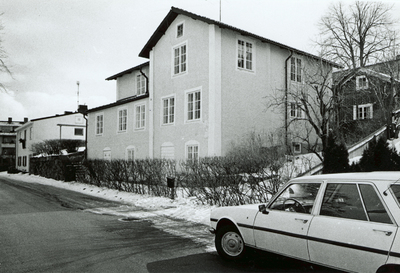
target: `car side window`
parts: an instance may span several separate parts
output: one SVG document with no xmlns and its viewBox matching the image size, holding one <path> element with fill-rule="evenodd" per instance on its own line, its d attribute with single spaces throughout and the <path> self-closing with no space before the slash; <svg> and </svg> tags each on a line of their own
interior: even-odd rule
<svg viewBox="0 0 400 273">
<path fill-rule="evenodd" d="M 386 210 L 381 200 L 376 192 L 376 191 L 372 185 L 363 184 L 359 184 L 360 190 L 369 219 L 371 221 L 375 222 L 392 224 L 392 222 L 389 215 Z"/>
<path fill-rule="evenodd" d="M 336 217 L 352 219 L 361 220 L 367 220 L 367 216 L 366 216 L 356 184 L 341 184 L 332 183 L 328 184 L 324 195 L 323 202 L 321 208 L 320 215 L 332 216 Z"/>
<path fill-rule="evenodd" d="M 290 212 L 294 212 L 305 213 L 310 214 L 312 209 L 319 189 L 321 184 L 319 183 L 295 183 L 288 186 L 275 200 L 270 206 L 270 209 L 286 211 Z"/>
</svg>

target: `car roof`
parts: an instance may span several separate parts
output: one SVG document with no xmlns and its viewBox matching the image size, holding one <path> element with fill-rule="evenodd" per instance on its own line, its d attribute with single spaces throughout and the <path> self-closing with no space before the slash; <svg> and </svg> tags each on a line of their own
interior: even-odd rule
<svg viewBox="0 0 400 273">
<path fill-rule="evenodd" d="M 292 181 L 309 180 L 307 181 L 314 180 L 340 180 L 345 183 L 347 182 L 349 183 L 357 181 L 367 181 L 372 182 L 377 181 L 384 182 L 393 183 L 399 180 L 400 183 L 400 172 L 393 171 L 389 172 L 370 172 L 348 173 L 326 174 L 309 176 L 299 177 L 292 180 Z"/>
</svg>

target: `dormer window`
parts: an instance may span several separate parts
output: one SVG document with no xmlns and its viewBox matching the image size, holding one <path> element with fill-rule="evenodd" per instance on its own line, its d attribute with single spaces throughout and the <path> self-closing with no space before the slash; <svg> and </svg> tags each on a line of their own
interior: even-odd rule
<svg viewBox="0 0 400 273">
<path fill-rule="evenodd" d="M 364 76 L 357 76 L 356 79 L 356 89 L 358 90 L 367 89 L 368 87 L 368 81 L 367 77 L 363 75 Z"/>
<path fill-rule="evenodd" d="M 136 76 L 136 87 L 137 85 L 136 93 L 137 95 L 141 95 L 146 93 L 146 80 L 144 76 L 140 74 Z"/>
<path fill-rule="evenodd" d="M 181 23 L 177 25 L 176 33 L 176 37 L 178 38 L 183 36 L 184 32 L 184 23 Z"/>
</svg>

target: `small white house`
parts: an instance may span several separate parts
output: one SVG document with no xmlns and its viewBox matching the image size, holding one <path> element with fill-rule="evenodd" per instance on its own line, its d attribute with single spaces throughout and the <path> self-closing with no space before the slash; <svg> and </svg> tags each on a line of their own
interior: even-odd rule
<svg viewBox="0 0 400 273">
<path fill-rule="evenodd" d="M 82 113 L 65 112 L 65 114 L 33 119 L 16 129 L 17 136 L 16 155 L 16 168 L 21 171 L 28 172 L 29 170 L 29 158 L 33 156 L 35 152 L 31 149 L 33 144 L 52 139 L 74 139 L 85 140 L 86 130 L 86 121 Z"/>
</svg>

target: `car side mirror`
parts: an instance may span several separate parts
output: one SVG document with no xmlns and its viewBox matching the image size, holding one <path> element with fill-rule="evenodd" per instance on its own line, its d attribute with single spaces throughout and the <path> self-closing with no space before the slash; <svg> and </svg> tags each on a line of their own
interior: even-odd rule
<svg viewBox="0 0 400 273">
<path fill-rule="evenodd" d="M 269 212 L 266 208 L 266 205 L 264 204 L 260 204 L 258 208 L 259 208 L 259 212 L 263 213 L 264 214 L 269 214 Z"/>
</svg>

